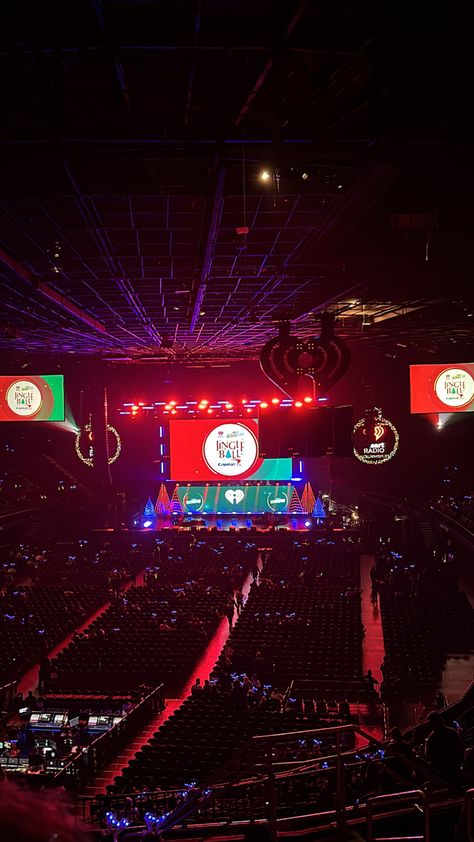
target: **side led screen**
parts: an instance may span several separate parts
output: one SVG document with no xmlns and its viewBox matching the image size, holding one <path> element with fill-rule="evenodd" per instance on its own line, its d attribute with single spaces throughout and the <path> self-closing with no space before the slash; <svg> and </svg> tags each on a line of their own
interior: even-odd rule
<svg viewBox="0 0 474 842">
<path fill-rule="evenodd" d="M 0 421 L 64 421 L 65 417 L 64 402 L 64 375 L 0 376 Z"/>
<path fill-rule="evenodd" d="M 474 363 L 461 363 L 463 364 L 414 365 L 410 366 L 410 389 L 411 413 L 453 413 L 474 411 Z"/>
<path fill-rule="evenodd" d="M 241 486 L 237 487 L 225 486 L 210 486 L 176 487 L 183 513 L 188 514 L 209 513 L 228 514 L 285 513 L 289 511 L 290 504 L 295 490 L 293 484 L 277 484 L 271 485 Z"/>
<path fill-rule="evenodd" d="M 222 480 L 230 482 L 234 480 L 286 480 L 291 478 L 292 462 L 291 458 L 273 459 L 265 459 L 260 456 L 259 448 L 258 421 L 254 419 L 195 419 L 191 420 L 170 420 L 170 437 L 171 479 L 178 481 L 209 481 Z"/>
</svg>

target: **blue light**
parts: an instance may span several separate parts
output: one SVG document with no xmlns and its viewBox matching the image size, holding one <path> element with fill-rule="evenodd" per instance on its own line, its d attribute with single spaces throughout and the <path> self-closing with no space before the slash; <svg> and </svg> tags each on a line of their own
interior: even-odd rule
<svg viewBox="0 0 474 842">
<path fill-rule="evenodd" d="M 149 520 L 145 520 L 147 521 L 144 521 L 143 526 L 145 528 L 150 528 L 148 527 L 152 526 L 153 521 Z"/>
<path fill-rule="evenodd" d="M 303 471 L 303 462 L 300 458 L 299 463 L 299 470 L 301 474 Z"/>
<path fill-rule="evenodd" d="M 304 524 L 306 528 L 312 527 L 311 526 L 311 521 L 306 520 Z"/>
<path fill-rule="evenodd" d="M 294 482 L 300 482 L 302 481 L 302 477 L 291 477 L 291 481 Z"/>
</svg>

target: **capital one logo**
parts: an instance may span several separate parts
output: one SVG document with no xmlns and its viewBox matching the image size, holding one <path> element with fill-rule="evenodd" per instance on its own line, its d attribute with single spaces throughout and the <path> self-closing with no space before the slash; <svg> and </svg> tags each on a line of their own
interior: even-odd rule
<svg viewBox="0 0 474 842">
<path fill-rule="evenodd" d="M 239 489 L 230 489 L 225 492 L 225 497 L 228 502 L 233 505 L 238 505 L 244 498 L 245 494 L 243 490 Z"/>
<path fill-rule="evenodd" d="M 258 445 L 256 437 L 250 429 L 244 424 L 236 422 L 230 422 L 221 424 L 213 428 L 206 438 L 203 444 L 203 456 L 207 465 L 213 473 L 228 477 L 238 477 L 250 470 L 257 460 L 258 456 Z"/>
<path fill-rule="evenodd" d="M 435 391 L 438 398 L 442 403 L 449 407 L 463 407 L 470 403 L 474 397 L 474 379 L 468 371 L 460 368 L 449 368 L 440 373 L 435 382 Z"/>
</svg>

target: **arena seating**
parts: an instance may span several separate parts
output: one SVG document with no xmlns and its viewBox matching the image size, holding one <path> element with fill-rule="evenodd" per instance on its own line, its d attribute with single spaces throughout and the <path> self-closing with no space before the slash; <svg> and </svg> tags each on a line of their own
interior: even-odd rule
<svg viewBox="0 0 474 842">
<path fill-rule="evenodd" d="M 361 683 L 361 628 L 358 556 L 357 549 L 349 544 L 318 539 L 300 541 L 285 535 L 266 559 L 259 585 L 255 586 L 229 638 L 229 646 L 220 656 L 214 675 L 217 685 L 201 695 L 191 696 L 163 725 L 148 744 L 143 747 L 116 781 L 116 790 L 124 792 L 136 787 L 162 787 L 182 786 L 190 779 L 203 781 L 240 770 L 246 765 L 249 771 L 256 758 L 247 752 L 250 738 L 257 734 L 296 730 L 349 721 L 350 711 L 348 703 L 335 706 L 336 716 L 331 716 L 327 706 L 317 707 L 312 699 L 305 707 L 301 700 L 285 697 L 285 690 L 293 679 L 316 678 L 315 684 L 332 679 L 343 685 L 345 681 Z M 257 675 L 266 686 L 263 701 L 258 693 L 249 692 L 242 675 Z M 265 654 L 265 663 L 255 661 L 257 650 Z M 271 687 L 278 687 L 282 692 L 274 697 Z M 239 759 L 239 752 L 245 747 L 246 754 Z"/>
<path fill-rule="evenodd" d="M 166 680 L 168 695 L 175 693 L 191 669 L 198 656 L 214 631 L 224 612 L 226 596 L 222 591 L 192 583 L 179 588 L 168 586 L 160 588 L 132 588 L 119 598 L 81 635 L 76 637 L 71 643 L 53 662 L 52 671 L 57 674 L 51 689 L 82 692 L 89 691 L 117 691 L 136 687 L 143 683 L 154 685 Z"/>
<path fill-rule="evenodd" d="M 474 613 L 464 593 L 444 594 L 431 593 L 406 596 L 383 590 L 380 598 L 386 656 L 385 661 L 384 684 L 387 693 L 394 689 L 409 692 L 416 699 L 427 690 L 432 690 L 440 684 L 442 670 L 448 654 L 467 654 L 474 649 Z"/>
<path fill-rule="evenodd" d="M 229 643 L 233 650 L 232 667 L 237 672 L 254 673 L 257 653 L 262 657 L 261 678 L 265 681 L 285 687 L 292 681 L 325 686 L 332 682 L 348 683 L 361 681 L 361 650 L 362 632 L 357 554 L 352 546 L 332 543 L 311 545 L 292 540 L 290 547 L 274 550 L 265 565 L 261 578 L 261 585 L 251 593 L 246 609 L 232 633 Z"/>
<path fill-rule="evenodd" d="M 55 586 L 41 588 L 31 587 L 10 586 L 7 591 L 0 599 L 0 635 L 2 642 L 0 650 L 0 680 L 5 681 L 18 678 L 29 666 L 37 661 L 70 632 L 84 621 L 99 605 L 104 603 L 107 597 L 106 591 L 102 588 L 83 586 L 69 592 Z"/>
</svg>

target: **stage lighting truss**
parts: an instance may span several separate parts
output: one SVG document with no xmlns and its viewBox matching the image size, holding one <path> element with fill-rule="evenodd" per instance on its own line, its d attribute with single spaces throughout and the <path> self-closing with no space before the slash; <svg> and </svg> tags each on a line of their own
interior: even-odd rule
<svg viewBox="0 0 474 842">
<path fill-rule="evenodd" d="M 85 464 L 90 467 L 94 467 L 94 458 L 93 437 L 91 420 L 78 431 L 75 440 L 75 448 L 78 458 Z M 108 464 L 111 465 L 117 460 L 121 452 L 122 445 L 120 436 L 117 430 L 114 426 L 107 424 L 106 431 L 115 437 L 115 450 L 113 454 L 108 456 Z M 87 436 L 88 442 L 88 455 L 84 455 L 82 448 L 82 441 L 83 436 Z"/>
<path fill-rule="evenodd" d="M 372 465 L 379 465 L 390 461 L 397 452 L 399 444 L 399 433 L 391 421 L 382 417 L 382 410 L 378 408 L 366 411 L 365 415 L 353 427 L 353 452 L 357 459 L 365 464 Z M 368 437 L 362 441 L 362 447 L 357 445 L 357 439 L 361 434 Z M 387 439 L 390 435 L 394 438 L 388 446 Z"/>
</svg>

